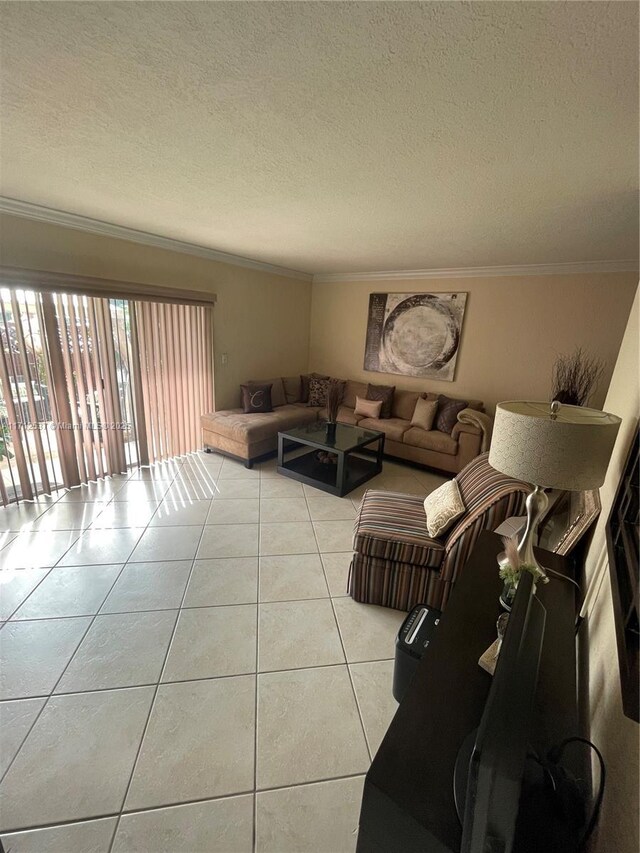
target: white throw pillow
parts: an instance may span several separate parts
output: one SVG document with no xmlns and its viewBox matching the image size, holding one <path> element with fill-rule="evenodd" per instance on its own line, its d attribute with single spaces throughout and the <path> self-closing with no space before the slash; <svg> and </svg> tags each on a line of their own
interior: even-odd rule
<svg viewBox="0 0 640 853">
<path fill-rule="evenodd" d="M 366 418 L 370 418 L 379 419 L 383 402 L 382 400 L 376 401 L 367 400 L 356 396 L 356 404 L 354 414 Z"/>
<path fill-rule="evenodd" d="M 442 534 L 459 518 L 465 513 L 465 507 L 455 478 L 445 483 L 425 498 L 424 505 L 428 534 L 435 539 Z"/>
</svg>

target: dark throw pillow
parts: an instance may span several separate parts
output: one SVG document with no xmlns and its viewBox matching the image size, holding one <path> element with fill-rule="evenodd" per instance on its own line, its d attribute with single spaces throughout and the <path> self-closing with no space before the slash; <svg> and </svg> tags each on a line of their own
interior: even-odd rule
<svg viewBox="0 0 640 853">
<path fill-rule="evenodd" d="M 390 418 L 392 413 L 393 396 L 395 391 L 395 386 L 385 386 L 368 384 L 367 388 L 366 399 L 374 401 L 382 401 L 382 405 L 380 414 L 380 418 Z"/>
<path fill-rule="evenodd" d="M 327 380 L 331 377 L 327 375 L 312 373 L 310 374 L 300 375 L 300 401 L 304 403 L 308 403 L 309 393 L 309 388 L 311 379 L 323 379 Z"/>
<path fill-rule="evenodd" d="M 287 401 L 283 379 L 279 377 L 274 378 L 249 380 L 246 383 L 247 386 L 256 387 L 262 387 L 267 385 L 271 385 L 271 403 L 272 407 L 277 407 L 285 405 Z"/>
<path fill-rule="evenodd" d="M 436 418 L 436 428 L 437 430 L 450 435 L 457 421 L 458 413 L 468 407 L 468 402 L 449 398 L 445 395 L 439 395 L 438 400 L 438 410 Z"/>
<path fill-rule="evenodd" d="M 308 402 L 307 403 L 308 406 L 325 406 L 326 404 L 327 391 L 329 386 L 329 379 L 321 379 L 311 378 L 309 382 Z"/>
<path fill-rule="evenodd" d="M 245 385 L 241 385 L 243 408 L 244 413 L 264 413 L 273 411 L 271 397 L 272 384 L 257 385 L 259 384 L 249 384 Z"/>
</svg>

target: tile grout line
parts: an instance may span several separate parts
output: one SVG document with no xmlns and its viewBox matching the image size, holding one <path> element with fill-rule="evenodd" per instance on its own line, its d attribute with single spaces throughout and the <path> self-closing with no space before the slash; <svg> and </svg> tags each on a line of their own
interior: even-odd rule
<svg viewBox="0 0 640 853">
<path fill-rule="evenodd" d="M 45 698 L 44 703 L 35 717 L 21 741 L 11 760 L 0 778 L 0 783 L 4 780 L 30 734 L 44 711 L 50 700 L 55 695 L 78 695 L 76 694 L 55 694 L 55 690 L 60 682 L 98 616 L 101 608 L 124 570 L 126 563 L 123 563 L 113 582 L 107 591 L 98 610 L 91 619 L 86 629 L 68 660 L 60 675 L 53 686 L 51 691 L 43 697 L 20 697 L 23 698 Z M 54 565 L 46 572 L 45 576 L 13 612 L 15 613 L 49 575 L 68 551 L 89 528 L 85 528 L 81 530 L 79 535 Z M 37 520 L 60 504 L 62 497 L 70 490 L 65 490 L 51 506 L 35 519 Z M 98 514 L 99 516 L 113 500 L 113 495 L 110 500 L 105 502 L 102 510 Z M 42 621 L 40 620 L 16 620 L 12 624 L 24 621 Z M 130 481 L 129 477 L 123 482 L 123 486 Z M 87 484 L 81 484 L 79 488 L 83 488 Z M 69 618 L 87 618 L 85 617 L 66 617 Z M 8 699 L 2 701 L 20 701 Z M 85 691 L 88 692 L 98 692 L 96 691 Z M 108 479 L 104 477 L 104 482 Z M 95 504 L 95 500 L 90 502 Z M 8 620 L 3 624 L 8 624 Z M 102 564 L 105 565 L 114 565 L 112 564 Z M 110 481 L 114 478 L 108 478 Z"/>
<path fill-rule="evenodd" d="M 334 604 L 332 599 L 330 599 L 332 609 L 338 630 L 338 632 L 345 657 L 345 664 L 350 683 L 356 706 L 369 759 L 371 764 L 372 758 L 363 718 L 354 683 L 350 667 L 350 663 L 348 660 L 343 638 Z"/>
<path fill-rule="evenodd" d="M 258 484 L 258 548 L 256 582 L 256 637 L 255 660 L 254 713 L 254 752 L 252 810 L 252 851 L 257 852 L 257 798 L 256 794 L 257 784 L 258 740 L 258 717 L 259 687 L 258 680 L 260 637 L 260 558 L 259 553 L 261 549 L 261 510 L 262 478 L 260 474 Z"/>
<path fill-rule="evenodd" d="M 257 843 L 256 832 L 257 827 L 256 823 L 257 813 L 257 799 L 256 795 L 257 787 L 257 748 L 258 744 L 257 739 L 258 713 L 258 680 L 259 630 L 260 587 L 260 553 L 256 558 L 258 562 L 257 577 L 256 582 L 257 586 L 256 605 L 256 669 L 255 673 L 246 673 L 248 675 L 255 675 L 255 725 L 254 748 L 254 785 L 253 792 L 246 793 L 253 793 L 254 801 L 254 825 L 253 829 L 254 835 L 254 847 Z M 344 658 L 344 663 L 323 665 L 322 666 L 346 666 L 350 678 L 352 689 L 358 710 L 368 751 L 370 756 L 370 752 L 358 701 L 350 671 L 350 665 L 347 659 L 346 653 L 336 613 L 328 583 L 327 574 L 318 543 L 315 526 L 309 508 L 307 493 L 303 490 L 303 494 L 307 511 L 314 535 L 316 546 L 316 551 L 311 553 L 317 553 L 320 557 L 325 583 L 327 587 L 328 595 L 332 602 L 332 609 L 338 632 L 343 650 Z M 147 480 L 133 480 L 129 479 L 123 483 L 123 487 L 128 482 L 146 482 L 163 483 L 167 481 L 168 485 L 162 495 L 161 499 L 157 504 L 155 509 L 146 525 L 142 529 L 141 537 L 136 542 L 129 554 L 129 558 L 125 561 L 113 583 L 107 593 L 104 600 L 109 596 L 113 588 L 127 565 L 133 565 L 137 562 L 143 563 L 164 562 L 163 560 L 153 560 L 131 561 L 130 558 L 145 532 L 151 528 L 151 521 L 156 515 L 159 510 L 160 505 L 165 501 L 174 483 L 182 473 L 189 474 L 179 469 L 176 473 L 171 481 Z M 155 685 L 155 691 L 151 703 L 144 729 L 141 737 L 136 756 L 130 776 L 122 806 L 118 813 L 118 818 L 109 849 L 110 851 L 115 841 L 116 835 L 122 814 L 134 813 L 127 811 L 124 807 L 131 786 L 142 747 L 148 728 L 149 723 L 156 701 L 159 688 L 162 683 L 159 679 Z M 226 605 L 205 605 L 200 607 L 190 608 L 184 607 L 184 603 L 191 580 L 197 558 L 195 555 L 191 560 L 191 566 L 180 604 L 177 613 L 171 637 L 169 642 L 160 674 L 160 680 L 166 666 L 166 662 L 174 640 L 180 615 L 183 610 L 194 609 L 205 609 L 208 607 L 233 606 L 237 606 L 237 603 Z M 22 742 L 11 763 L 12 764 L 25 741 L 29 735 L 48 701 L 55 696 L 76 695 L 80 695 L 84 693 L 99 692 L 92 690 L 87 690 L 83 691 L 78 691 L 70 693 L 63 693 L 55 694 L 52 692 L 44 697 L 45 701 L 42 708 L 33 723 Z M 54 691 L 77 653 L 78 649 L 83 642 L 98 616 L 117 615 L 98 612 L 94 614 L 92 619 L 66 666 L 59 677 L 53 689 Z M 260 510 L 261 502 L 263 498 L 262 491 L 262 481 L 268 479 L 261 476 L 257 477 L 258 483 L 258 534 L 260 534 L 262 523 Z M 185 526 L 201 526 L 201 531 L 195 553 L 197 555 L 205 531 L 207 527 L 214 527 L 217 525 L 205 525 L 165 525 L 154 527 L 154 529 L 164 526 L 164 527 Z M 175 683 L 188 683 L 194 681 L 212 680 L 217 678 L 232 677 L 236 677 L 245 673 L 235 673 L 227 676 L 213 676 L 208 679 L 189 679 L 179 680 L 175 682 L 164 682 L 168 684 Z M 22 602 L 18 606 L 12 613 L 15 613 L 40 584 L 50 574 L 51 567 L 49 571 L 45 572 L 43 578 Z M 128 685 L 124 687 L 101 688 L 106 691 L 111 690 L 131 689 L 137 687 L 150 686 L 154 686 L 153 684 L 150 685 Z M 58 563 L 55 564 L 57 568 L 63 569 L 68 567 L 59 566 L 58 564 L 77 542 L 77 537 L 70 546 L 59 559 Z M 331 781 L 329 780 L 313 780 L 307 783 L 299 783 L 293 786 L 291 785 L 278 786 L 283 788 L 298 787 L 302 785 L 311 784 L 321 781 Z M 113 497 L 104 504 L 103 508 L 96 518 L 104 512 L 107 507 L 115 503 L 128 503 L 124 501 L 120 502 L 113 501 Z M 41 517 L 52 510 L 60 501 L 56 501 L 41 513 L 37 518 Z M 202 802 L 208 799 L 223 799 L 232 796 L 238 796 L 238 794 L 225 794 L 224 797 L 216 798 L 205 798 L 192 802 Z M 91 528 L 89 527 L 82 530 L 81 535 L 85 533 L 90 529 L 94 530 L 105 529 L 128 529 L 126 528 Z M 94 818 L 82 818 L 71 821 L 66 821 L 62 823 L 75 823 L 93 819 Z M 324 595 L 322 598 L 312 599 L 285 599 L 285 601 L 325 600 Z M 294 670 L 305 669 L 314 669 L 319 667 L 317 665 L 306 667 L 295 667 Z M 228 478 L 229 482 L 238 481 L 246 479 L 254 479 L 240 477 L 238 478 Z M 144 611 L 118 611 L 118 613 L 125 613 L 154 612 L 146 610 Z M 336 779 L 363 776 L 362 772 L 351 776 L 343 777 L 333 777 Z M 138 809 L 135 811 L 152 811 L 158 808 L 158 805 L 147 809 Z M 176 609 L 174 608 L 156 608 L 156 610 L 163 612 Z M 186 500 L 191 503 L 202 498 L 187 497 Z M 270 672 L 283 672 L 290 671 L 292 668 L 280 670 L 273 670 Z M 78 618 L 76 617 L 49 617 L 52 618 Z M 212 560 L 228 558 L 217 558 L 207 558 Z M 214 498 L 204 498 L 211 501 L 215 499 L 215 495 Z M 247 605 L 252 605 L 254 602 L 246 602 Z M 37 621 L 35 620 L 16 620 L 19 621 Z M 19 697 L 23 699 L 37 697 Z M 268 789 L 265 790 L 277 790 L 280 788 Z M 285 524 L 290 523 L 285 521 L 280 523 Z M 328 553 L 342 553 L 340 552 L 325 552 Z M 303 556 L 295 554 L 291 556 Z M 179 805 L 182 803 L 177 803 L 173 805 Z M 106 563 L 105 565 L 109 565 L 112 563 Z M 273 555 L 276 556 L 285 556 L 283 555 Z M 16 701 L 14 700 L 4 700 L 7 701 Z M 242 500 L 241 497 L 236 500 Z M 92 564 L 96 566 L 101 564 Z M 259 546 L 258 551 L 261 551 Z M 234 522 L 227 522 L 230 524 Z M 41 617 L 45 619 L 48 617 Z M 333 519 L 327 519 L 332 521 Z M 205 558 L 199 558 L 204 560 Z M 351 498 L 350 503 L 352 504 Z"/>
<path fill-rule="evenodd" d="M 106 530 L 141 530 L 143 536 L 149 527 L 154 530 L 159 529 L 190 527 L 222 527 L 230 524 L 237 525 L 256 525 L 256 522 L 224 522 L 217 524 L 206 523 L 165 525 L 151 525 L 151 521 L 155 516 L 155 512 L 147 524 L 114 526 L 110 527 L 88 527 L 73 529 L 66 528 L 38 531 L 23 531 L 27 533 L 34 533 L 77 532 L 78 536 L 69 547 L 59 558 L 53 566 L 18 566 L 6 569 L 0 569 L 0 573 L 4 571 L 31 571 L 41 569 L 57 568 L 61 569 L 87 566 L 112 565 L 123 561 L 114 559 L 104 563 L 81 563 L 69 565 L 59 565 L 60 561 L 65 557 L 83 535 Z M 317 523 L 335 523 L 354 520 L 350 519 L 321 519 L 299 522 L 278 521 L 274 522 L 260 522 L 270 524 L 287 525 L 293 523 L 309 523 L 313 526 Z M 154 562 L 166 562 L 166 559 L 158 560 L 147 559 L 143 560 L 130 560 L 130 555 L 125 562 L 143 563 Z M 212 501 L 216 498 L 192 499 L 192 503 L 196 501 Z M 293 553 L 291 556 L 299 556 L 306 553 L 316 553 L 316 551 Z M 257 556 L 289 556 L 286 554 L 265 554 Z M 321 553 L 347 553 L 342 550 L 336 551 L 325 551 Z M 222 557 L 204 558 L 200 557 L 199 559 L 228 559 Z M 256 500 L 252 498 L 240 498 L 232 500 Z M 140 540 L 136 540 L 133 550 L 138 546 Z M 15 540 L 11 541 L 4 547 L 9 547 Z M 125 504 L 130 502 L 122 501 L 117 503 Z M 270 497 L 263 500 L 272 500 Z M 192 558 L 183 558 L 184 561 Z M 157 509 L 161 509 L 159 504 Z"/>
<path fill-rule="evenodd" d="M 4 625 L 30 622 L 55 621 L 92 616 L 96 615 L 100 617 L 141 613 L 160 612 L 176 610 L 175 606 L 144 608 L 146 609 L 106 611 L 99 610 L 96 614 L 92 613 L 77 613 L 61 615 L 54 615 L 17 619 L 13 618 L 16 612 L 27 600 L 36 589 L 36 586 L 16 609 L 11 616 L 4 620 Z M 316 596 L 304 598 L 297 598 L 271 599 L 263 601 L 241 601 L 219 604 L 191 605 L 184 606 L 180 609 L 189 610 L 216 609 L 230 607 L 248 606 L 258 604 L 266 604 L 293 603 L 317 601 L 323 601 L 329 598 L 341 598 L 348 597 L 348 595 L 337 595 L 333 596 L 329 594 L 325 596 Z M 111 565 L 121 565 L 118 563 L 112 564 L 96 564 L 95 566 L 59 567 L 63 570 L 69 568 L 105 568 Z M 295 557 L 314 556 L 314 554 L 304 553 L 305 554 L 264 555 L 269 556 L 286 557 L 291 556 Z M 145 565 L 145 563 L 134 563 L 122 563 L 124 567 L 128 566 Z M 155 562 L 167 562 L 186 563 L 192 561 L 188 560 L 164 561 Z M 241 557 L 237 559 L 260 559 L 256 557 Z M 329 553 L 347 553 L 345 552 L 324 552 Z M 52 569 L 45 570 L 47 575 Z M 235 559 L 237 558 L 219 558 L 223 559 Z M 193 562 L 199 562 L 195 558 Z"/>
<path fill-rule="evenodd" d="M 51 501 L 48 507 L 27 523 L 31 525 L 37 522 L 54 509 L 60 505 L 79 503 L 101 503 L 94 498 L 90 501 L 66 502 L 61 499 L 72 490 L 68 488 L 57 490 L 61 492 L 56 499 Z M 0 553 L 10 546 L 20 534 L 31 534 L 39 532 L 62 532 L 66 530 L 72 532 L 78 529 L 81 531 L 80 535 L 88 528 L 63 528 L 59 531 L 49 530 L 40 530 L 37 528 L 29 527 L 29 529 L 17 531 L 17 536 L 0 548 Z M 16 503 L 15 506 L 26 505 L 31 506 L 35 506 L 37 502 L 37 498 L 32 501 L 24 501 Z M 114 477 L 106 477 L 93 482 L 103 482 L 112 481 Z M 113 499 L 113 494 L 109 499 L 104 502 L 104 506 L 99 515 Z M 27 567 L 17 567 L 9 570 L 27 570 Z M 78 488 L 82 488 L 88 484 L 80 484 Z M 8 504 L 5 508 L 10 509 L 13 504 Z M 52 567 L 29 567 L 30 568 L 54 568 Z M 123 485 L 127 482 L 129 478 L 123 482 Z M 68 547 L 72 547 L 76 540 Z M 5 570 L 0 568 L 0 572 Z"/>
<path fill-rule="evenodd" d="M 15 614 L 48 575 L 52 571 L 52 567 L 44 567 L 40 569 L 23 569 L 10 571 L 43 571 L 45 575 L 28 595 L 21 602 L 7 619 L 3 621 L 1 628 L 10 624 L 41 621 L 57 621 L 94 616 L 131 615 L 138 613 L 161 612 L 175 610 L 176 606 L 158 607 L 125 610 L 103 611 L 104 601 L 97 613 L 76 613 L 60 615 L 49 615 L 24 619 L 14 619 Z M 181 610 L 189 610 L 244 606 L 247 605 L 304 602 L 349 597 L 346 593 L 342 595 L 331 595 L 330 590 L 327 596 L 317 596 L 302 598 L 281 598 L 262 601 L 238 601 L 220 604 L 191 605 L 181 606 Z M 74 568 L 87 568 L 89 571 L 94 568 L 102 568 L 112 565 L 119 565 L 117 560 L 116 563 L 100 563 L 58 567 L 61 571 Z M 192 558 L 168 561 L 176 563 L 198 562 L 208 560 L 214 561 L 232 558 Z M 134 561 L 126 560 L 123 567 L 167 562 L 166 560 L 156 561 Z M 314 556 L 314 552 L 298 554 L 264 555 L 266 557 L 288 557 Z M 325 581 L 328 586 L 322 555 L 349 553 L 343 552 L 323 552 L 319 553 Z M 259 556 L 238 559 L 261 559 Z"/>
<path fill-rule="evenodd" d="M 53 568 L 66 568 L 70 566 L 61 566 L 60 563 L 64 558 L 85 534 L 88 530 L 83 530 L 70 546 L 60 557 L 54 564 Z M 146 532 L 147 526 L 139 528 L 125 528 L 128 529 L 140 529 L 141 531 L 140 535 L 137 539 L 129 555 L 130 556 L 137 546 L 142 536 Z M 93 563 L 89 564 L 84 564 L 93 566 L 100 564 Z M 114 564 L 112 562 L 102 564 L 105 565 Z M 111 528 L 102 528 L 106 530 Z M 126 565 L 126 559 L 124 562 Z M 116 563 L 121 561 L 115 561 Z M 81 567 L 83 564 L 79 564 Z"/>
<path fill-rule="evenodd" d="M 60 557 L 53 566 L 44 568 L 51 568 L 58 567 L 58 563 L 76 543 L 81 536 L 89 530 L 106 529 L 125 529 L 123 528 L 92 528 L 93 522 L 113 503 L 126 503 L 130 501 L 116 501 L 115 497 L 127 484 L 138 482 L 169 483 L 158 505 L 164 500 L 171 486 L 180 474 L 182 468 L 185 463 L 180 462 L 177 466 L 177 470 L 169 480 L 151 478 L 147 479 L 132 479 L 135 471 L 143 469 L 137 468 L 131 472 L 116 490 L 105 500 L 89 496 L 87 501 L 64 501 L 63 499 L 67 494 L 71 494 L 75 488 L 82 489 L 94 484 L 117 483 L 115 476 L 109 476 L 85 483 L 80 484 L 76 487 L 59 489 L 60 494 L 40 513 L 28 523 L 32 524 L 38 521 L 57 507 L 85 503 L 97 504 L 102 503 L 103 507 L 90 524 L 85 527 L 75 528 L 64 528 L 45 530 L 31 527 L 27 530 L 19 530 L 17 535 L 41 532 L 45 533 L 70 531 L 74 532 L 78 530 L 79 534 Z M 0 548 L 0 552 L 9 547 L 16 539 L 12 539 Z M 22 501 L 21 505 L 35 506 L 37 501 Z M 17 567 L 13 570 L 36 568 L 42 567 Z M 19 502 L 16 506 L 20 506 Z"/>
<path fill-rule="evenodd" d="M 17 606 L 3 622 L 4 624 L 0 626 L 0 630 L 11 621 L 16 612 L 21 608 L 42 583 L 49 575 L 53 568 L 49 568 L 47 569 L 35 569 L 30 571 L 40 571 L 43 572 L 43 576 L 28 594 Z M 26 620 L 14 620 L 17 621 L 28 621 Z M 24 571 L 29 571 L 29 570 L 21 570 Z M 14 570 L 17 571 L 22 571 L 20 570 Z"/>
<path fill-rule="evenodd" d="M 146 525 L 142 525 L 138 528 L 135 525 L 124 528 L 117 527 L 111 528 L 92 528 L 90 524 L 87 527 L 79 529 L 79 534 L 54 564 L 51 568 L 67 568 L 64 566 L 59 566 L 60 562 L 87 532 L 93 532 L 99 530 L 112 529 L 139 529 L 143 530 L 128 556 L 132 556 L 131 555 L 139 543 L 140 539 L 148 529 L 151 521 L 156 514 L 158 509 L 179 473 L 174 474 L 173 478 L 169 481 L 152 479 L 146 480 L 132 480 L 133 471 L 117 490 L 111 494 L 108 500 L 104 501 L 102 509 L 92 521 L 92 523 L 103 514 L 104 511 L 114 503 L 129 503 L 133 501 L 117 501 L 116 497 L 127 484 L 139 482 L 144 483 L 150 482 L 155 483 L 167 482 L 167 485 L 160 498 L 155 509 Z M 88 501 L 63 501 L 63 496 L 71 491 L 67 489 L 50 508 L 37 517 L 36 521 L 59 505 L 66 504 L 93 503 L 91 504 L 102 503 L 99 499 L 94 498 Z M 80 484 L 77 488 L 84 489 L 88 484 Z M 106 565 L 121 562 L 117 560 L 102 565 Z M 71 528 L 69 532 L 75 532 L 76 528 Z M 94 564 L 77 564 L 80 565 L 101 565 L 93 563 Z M 30 533 L 39 532 L 36 530 L 31 530 Z M 40 532 L 57 532 L 52 530 Z M 113 482 L 113 477 L 108 479 Z M 104 478 L 105 483 L 108 478 Z M 152 502 L 156 502 L 155 497 Z M 128 559 L 123 562 L 128 562 Z"/>
<path fill-rule="evenodd" d="M 218 680 L 255 675 L 270 675 L 279 673 L 296 672 L 315 669 L 350 666 L 368 663 L 378 663 L 393 660 L 393 658 L 373 658 L 375 659 L 353 661 L 349 663 L 342 662 L 323 664 L 317 664 L 299 667 L 291 667 L 283 669 L 243 672 L 194 678 L 180 679 L 175 679 L 159 682 L 154 681 L 137 684 L 120 685 L 107 687 L 62 691 L 57 693 L 12 697 L 0 701 L 0 705 L 12 702 L 28 701 L 34 699 L 41 699 L 56 698 L 60 696 L 76 696 L 93 693 L 104 693 L 141 688 L 152 687 L 158 684 L 162 685 L 169 684 L 187 684 L 197 682 Z M 238 605 L 242 606 L 255 606 L 253 605 Z"/>
<path fill-rule="evenodd" d="M 332 599 L 329 595 L 329 599 L 344 658 L 344 663 L 351 687 L 359 719 L 370 764 L 372 759 L 363 719 L 351 673 L 348 658 L 337 615 Z M 328 581 L 322 558 L 316 531 L 315 525 L 311 524 L 316 542 L 328 592 L 329 590 Z M 308 510 L 309 510 L 307 494 L 303 491 Z"/>
<path fill-rule="evenodd" d="M 0 783 L 3 781 L 17 757 L 23 746 L 44 710 L 53 696 L 56 689 L 98 616 L 101 608 L 113 589 L 125 568 L 127 563 L 125 561 L 102 601 L 102 603 L 93 617 L 68 660 L 60 675 L 32 723 L 5 771 L 0 779 Z M 65 552 L 51 569 L 55 568 L 68 551 Z M 80 537 L 77 538 L 72 544 L 68 550 L 73 547 Z M 107 501 L 102 511 L 112 502 Z M 143 529 L 142 536 L 148 527 L 148 525 Z M 74 694 L 56 694 L 59 695 L 76 695 Z M 130 482 L 128 477 L 126 482 Z M 138 539 L 134 548 L 137 546 Z M 86 531 L 82 531 L 82 535 Z"/>
<path fill-rule="evenodd" d="M 369 758 L 369 765 L 373 759 L 369 745 L 369 740 L 367 737 L 367 732 L 365 727 L 361 709 L 351 671 L 349 664 L 349 659 L 347 655 L 347 650 L 345 646 L 339 621 L 330 591 L 329 592 L 329 600 L 331 604 L 331 608 L 338 633 L 343 654 L 349 682 L 358 713 L 358 717 L 360 721 L 360 726 Z M 318 552 L 320 555 L 320 561 L 322 565 L 322 570 L 324 574 L 324 579 L 327 586 L 327 590 L 329 590 L 329 583 L 324 565 L 324 561 L 320 549 L 320 544 L 316 535 L 316 529 L 314 524 L 313 530 L 313 534 L 316 538 L 316 542 L 318 545 Z M 346 553 L 344 552 L 333 552 L 336 553 Z"/>
<path fill-rule="evenodd" d="M 328 782 L 340 781 L 365 777 L 365 773 L 360 772 L 341 776 L 325 777 L 298 783 L 265 788 L 254 791 L 250 789 L 230 793 L 214 797 L 208 797 L 164 803 L 159 805 L 148 806 L 116 812 L 109 812 L 93 815 L 87 818 L 60 821 L 44 824 L 36 824 L 17 828 L 13 828 L 0 832 L 2 836 L 18 833 L 80 824 L 122 816 L 128 816 L 205 803 L 222 801 L 247 796 L 258 793 L 262 794 L 302 787 L 307 787 Z"/>
<path fill-rule="evenodd" d="M 105 565 L 113 565 L 124 562 L 136 564 L 162 562 L 167 562 L 166 558 L 159 560 L 146 559 L 142 560 L 131 560 L 130 556 L 125 560 L 112 560 L 102 563 L 80 563 L 72 565 L 61 566 L 57 564 L 53 566 L 21 567 L 6 569 L 0 569 L 0 578 L 3 571 L 34 571 L 55 568 L 61 569 L 83 567 L 89 567 Z M 175 529 L 181 527 L 209 527 L 213 528 L 225 526 L 229 524 L 252 524 L 256 527 L 256 522 L 239 523 L 233 522 L 226 522 L 222 524 L 204 524 L 155 526 L 151 529 L 164 529 L 168 528 Z M 248 555 L 249 556 L 275 557 L 286 556 L 302 556 L 306 554 L 322 553 L 326 554 L 349 553 L 343 550 L 335 551 L 317 551 L 295 552 L 291 554 L 278 554 Z M 146 532 L 148 526 L 141 526 L 109 528 L 86 528 L 81 531 L 83 533 L 101 530 L 117 530 L 138 529 Z M 185 558 L 174 560 L 174 562 L 185 562 L 191 559 L 203 560 L 204 559 L 214 560 L 231 559 L 227 557 L 199 557 Z M 289 522 L 261 522 L 271 524 L 289 524 Z M 343 519 L 331 521 L 348 521 L 352 519 Z M 293 522 L 297 523 L 308 523 L 306 522 Z"/>
<path fill-rule="evenodd" d="M 4 780 L 30 734 L 39 719 L 53 696 L 54 692 L 94 623 L 98 614 L 97 612 L 90 620 L 86 628 L 63 669 L 44 702 L 41 708 L 33 720 L 19 746 L 5 770 L 0 778 L 0 784 Z M 123 564 L 117 574 L 108 590 L 102 603 L 104 603 L 123 571 L 125 566 Z"/>
<path fill-rule="evenodd" d="M 90 484 L 94 484 L 109 482 L 115 480 L 115 476 L 111 475 L 93 480 L 81 484 L 77 487 L 62 487 L 47 494 L 37 496 L 33 499 L 29 500 L 22 500 L 8 503 L 0 509 L 15 507 L 26 506 L 35 507 L 38 502 L 40 497 L 48 497 L 52 499 L 47 507 L 28 523 L 32 524 L 39 520 L 51 510 L 62 502 L 63 504 L 75 502 L 63 502 L 62 499 L 65 495 L 71 493 L 73 488 L 81 488 Z M 32 533 L 38 531 L 31 528 L 28 530 L 21 530 L 17 533 Z M 0 550 L 4 550 L 12 542 L 7 542 Z M 54 492 L 60 492 L 53 501 Z M 129 474 L 123 484 L 129 481 L 130 476 Z M 113 496 L 104 503 L 107 504 L 112 500 Z"/>
<path fill-rule="evenodd" d="M 123 811 L 132 783 L 141 752 L 144 740 L 147 732 L 162 680 L 163 675 L 175 636 L 180 618 L 180 613 L 192 576 L 198 550 L 204 534 L 205 526 L 203 525 L 201 531 L 182 596 L 178 612 L 164 657 L 150 705 L 145 724 L 142 730 L 140 739 L 127 784 L 123 796 L 122 802 L 107 852 L 111 853 L 120 824 Z"/>
</svg>

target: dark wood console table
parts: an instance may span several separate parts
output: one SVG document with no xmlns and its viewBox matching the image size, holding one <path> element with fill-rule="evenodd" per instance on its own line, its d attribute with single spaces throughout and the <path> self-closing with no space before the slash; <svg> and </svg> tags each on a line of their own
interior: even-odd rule
<svg viewBox="0 0 640 853">
<path fill-rule="evenodd" d="M 480 656 L 496 637 L 496 620 L 501 611 L 497 602 L 501 587 L 495 558 L 503 546 L 499 536 L 483 531 L 457 583 L 437 631 L 367 773 L 363 795 L 357 851 L 363 853 L 458 853 L 461 841 L 461 827 L 454 804 L 453 776 L 456 757 L 463 740 L 479 723 L 492 679 L 477 665 Z M 531 745 L 541 754 L 568 736 L 580 735 L 577 705 L 575 636 L 576 587 L 567 581 L 552 576 L 549 584 L 539 586 L 538 595 L 547 612 Z M 567 851 L 566 841 L 543 815 L 534 840 L 517 834 L 517 851 Z M 571 577 L 570 562 L 543 550 L 539 554 L 541 564 Z M 575 774 L 585 771 L 584 755 L 573 753 L 562 760 Z"/>
</svg>

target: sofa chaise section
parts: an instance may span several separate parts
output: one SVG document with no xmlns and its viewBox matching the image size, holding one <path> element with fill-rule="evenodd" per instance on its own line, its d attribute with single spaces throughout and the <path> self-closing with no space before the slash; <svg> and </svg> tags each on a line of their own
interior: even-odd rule
<svg viewBox="0 0 640 853">
<path fill-rule="evenodd" d="M 272 412 L 244 414 L 242 409 L 234 409 L 202 415 L 201 420 L 204 446 L 206 450 L 216 450 L 242 460 L 251 468 L 252 461 L 276 450 L 278 432 L 307 424 L 316 421 L 318 416 L 318 408 L 311 408 L 294 404 L 287 404 L 273 408 Z"/>
</svg>

